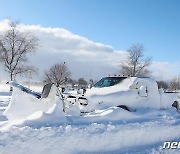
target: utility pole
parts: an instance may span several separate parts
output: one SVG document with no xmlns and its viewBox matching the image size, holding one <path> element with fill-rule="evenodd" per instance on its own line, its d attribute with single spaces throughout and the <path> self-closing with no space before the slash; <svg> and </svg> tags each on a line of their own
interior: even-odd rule
<svg viewBox="0 0 180 154">
<path fill-rule="evenodd" d="M 28 78 L 29 80 L 28 83 L 29 81 L 28 88 L 30 88 L 32 75 L 32 70 L 28 70 Z"/>
</svg>

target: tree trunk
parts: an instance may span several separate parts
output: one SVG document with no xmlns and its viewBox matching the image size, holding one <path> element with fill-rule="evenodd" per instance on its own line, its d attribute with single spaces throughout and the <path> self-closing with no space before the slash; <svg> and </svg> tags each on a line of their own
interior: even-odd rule
<svg viewBox="0 0 180 154">
<path fill-rule="evenodd" d="M 13 74 L 11 72 L 10 77 L 11 77 L 10 81 L 13 81 Z M 10 91 L 12 92 L 13 91 L 13 87 L 11 85 L 10 87 Z"/>
</svg>

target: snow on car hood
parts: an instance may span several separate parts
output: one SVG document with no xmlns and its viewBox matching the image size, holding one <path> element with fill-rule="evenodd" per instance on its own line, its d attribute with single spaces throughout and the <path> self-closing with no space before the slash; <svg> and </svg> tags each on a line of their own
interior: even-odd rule
<svg viewBox="0 0 180 154">
<path fill-rule="evenodd" d="M 126 91 L 130 90 L 130 86 L 133 85 L 133 84 L 137 78 L 138 77 L 130 77 L 132 78 L 127 78 L 125 79 L 120 83 L 116 85 L 108 87 L 100 88 L 92 87 L 91 89 L 87 89 L 86 94 L 86 96 L 95 95 L 104 95 L 117 92 L 118 91 Z"/>
<path fill-rule="evenodd" d="M 101 109 L 113 106 L 124 105 L 131 107 L 135 109 L 140 108 L 160 108 L 160 96 L 158 91 L 157 84 L 155 80 L 148 78 L 130 77 L 125 79 L 120 83 L 116 85 L 108 87 L 98 88 L 94 87 L 90 89 L 87 90 L 85 96 L 88 100 L 91 109 L 92 108 Z M 143 86 L 148 88 L 148 96 L 146 97 L 140 97 L 138 94 L 139 89 Z"/>
</svg>

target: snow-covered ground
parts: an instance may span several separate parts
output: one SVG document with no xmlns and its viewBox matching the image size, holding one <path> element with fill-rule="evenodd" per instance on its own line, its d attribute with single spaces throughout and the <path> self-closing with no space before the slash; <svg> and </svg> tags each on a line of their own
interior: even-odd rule
<svg viewBox="0 0 180 154">
<path fill-rule="evenodd" d="M 9 120 L 4 116 L 2 114 L 7 107 L 11 98 L 11 93 L 7 89 L 9 88 L 1 86 L 0 99 L 0 154 L 23 153 L 37 154 L 41 153 L 46 154 L 53 153 L 51 154 L 92 153 L 151 153 L 155 154 L 160 153 L 180 153 L 180 149 L 162 149 L 163 143 L 166 141 L 175 141 L 180 142 L 180 114 L 173 107 L 166 110 L 150 109 L 140 109 L 136 112 L 129 112 L 120 108 L 109 108 L 103 111 L 99 111 L 99 116 L 93 116 L 93 115 L 85 117 L 69 116 L 66 120 L 62 119 L 56 119 L 56 116 L 48 118 L 47 114 L 39 112 L 32 116 L 25 119 L 15 120 Z M 21 112 L 21 108 L 19 108 L 17 112 Z M 40 87 L 36 87 L 36 89 L 40 89 Z"/>
</svg>

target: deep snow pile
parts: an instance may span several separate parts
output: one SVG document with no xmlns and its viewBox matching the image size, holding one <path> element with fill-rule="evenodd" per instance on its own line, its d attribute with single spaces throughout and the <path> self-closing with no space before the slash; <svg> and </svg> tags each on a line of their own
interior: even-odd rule
<svg viewBox="0 0 180 154">
<path fill-rule="evenodd" d="M 24 92 L 16 88 L 14 88 L 14 89 L 11 100 L 7 108 L 3 114 L 9 119 L 18 119 L 25 118 L 30 115 L 35 113 L 37 111 L 46 112 L 53 106 L 55 101 L 56 101 L 56 89 L 54 88 L 52 88 L 47 99 L 44 99 L 40 100 L 35 97 Z"/>
<path fill-rule="evenodd" d="M 113 123 L 109 122 L 110 123 L 93 123 L 77 125 L 78 124 L 61 124 L 57 125 L 47 124 L 46 126 L 42 125 L 37 125 L 36 123 L 32 123 L 28 125 L 14 126 L 9 129 L 0 132 L 0 153 L 14 153 L 15 150 L 17 154 L 18 153 L 68 153 L 127 153 L 125 152 L 132 153 L 178 153 L 180 149 L 174 150 L 163 150 L 162 147 L 164 141 L 179 141 L 180 131 L 180 124 L 179 120 L 180 116 L 175 113 L 175 116 L 172 116 L 174 111 L 172 110 L 167 112 L 165 111 L 147 111 L 146 110 L 147 114 L 141 112 L 142 119 L 138 121 L 134 121 L 128 122 L 128 120 L 121 121 Z"/>
<path fill-rule="evenodd" d="M 45 105 L 39 104 L 35 105 L 35 101 L 31 96 L 25 95 L 20 91 L 17 90 L 13 95 L 16 96 L 12 99 L 8 110 L 8 114 L 2 112 L 7 108 L 9 100 L 11 97 L 9 93 L 0 93 L 0 105 L 1 111 L 0 118 L 0 153 L 4 154 L 8 153 L 41 153 L 45 154 L 54 153 L 96 153 L 179 153 L 179 149 L 174 150 L 162 149 L 163 143 L 166 141 L 180 141 L 180 114 L 173 108 L 162 109 L 148 108 L 140 108 L 135 112 L 129 112 L 120 108 L 114 107 L 109 107 L 97 110 L 86 116 L 64 116 L 62 109 L 62 103 L 54 97 L 50 100 L 45 100 L 45 102 L 38 101 Z M 165 95 L 164 99 L 174 100 L 174 96 L 169 95 Z M 130 89 L 123 89 L 127 91 Z M 165 105 L 169 107 L 169 104 Z M 16 112 L 20 112 L 17 115 Z M 11 113 L 15 113 L 12 116 Z M 8 119 L 4 115 L 7 115 Z"/>
<path fill-rule="evenodd" d="M 164 109 L 169 108 L 175 99 L 176 95 L 172 93 L 170 97 L 169 97 L 162 93 L 160 96 L 158 89 L 156 81 L 150 78 L 128 77 L 118 84 L 113 86 L 100 88 L 93 87 L 92 89 L 88 89 L 85 95 L 88 101 L 88 105 L 85 107 L 85 111 L 96 111 L 91 114 L 86 116 L 91 117 L 84 120 L 92 122 L 94 120 L 94 122 L 105 120 L 115 120 L 120 119 L 118 113 L 114 107 L 121 105 L 125 105 L 129 108 L 134 110 L 133 111 L 147 108 L 154 109 Z M 3 114 L 10 120 L 21 119 L 31 119 L 31 115 L 33 120 L 38 118 L 43 119 L 43 116 L 49 117 L 44 119 L 50 119 L 50 123 L 53 121 L 50 117 L 54 120 L 54 115 L 56 115 L 57 119 L 66 119 L 67 123 L 70 121 L 71 122 L 73 117 L 68 119 L 64 117 L 62 112 L 63 108 L 63 103 L 60 97 L 56 97 L 56 92 L 57 88 L 53 84 L 47 98 L 38 99 L 14 87 L 14 91 L 9 105 L 6 110 Z M 74 105 L 71 105 L 70 109 L 66 109 L 66 113 L 70 113 L 70 115 L 80 115 L 80 109 L 78 99 L 74 103 Z M 83 121 L 84 118 L 79 118 L 79 119 Z M 57 116 L 59 112 L 59 117 Z M 96 118 L 91 118 L 94 116 Z"/>
</svg>

